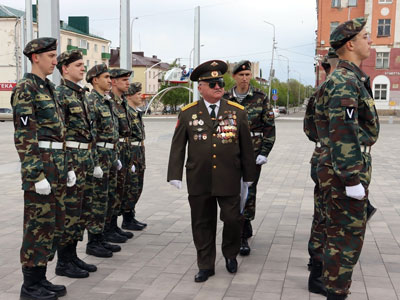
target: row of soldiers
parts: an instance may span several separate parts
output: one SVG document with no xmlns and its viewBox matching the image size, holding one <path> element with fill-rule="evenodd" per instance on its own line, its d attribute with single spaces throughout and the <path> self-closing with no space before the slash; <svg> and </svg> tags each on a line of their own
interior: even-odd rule
<svg viewBox="0 0 400 300">
<path fill-rule="evenodd" d="M 367 20 L 363 18 L 357 18 L 340 24 L 331 34 L 330 39 L 331 48 L 322 63 L 328 78 L 319 86 L 309 101 L 304 120 L 304 131 L 309 139 L 316 144 L 311 161 L 311 177 L 315 183 L 314 194 L 314 214 L 308 248 L 310 256 L 308 288 L 310 292 L 326 295 L 328 300 L 341 300 L 348 297 L 353 270 L 359 258 L 363 244 L 367 220 L 377 211 L 370 203 L 368 197 L 368 189 L 371 179 L 371 147 L 377 140 L 379 133 L 379 121 L 371 89 L 369 76 L 360 69 L 361 62 L 369 57 L 372 40 L 365 28 Z"/>
<path fill-rule="evenodd" d="M 39 38 L 29 42 L 24 49 L 24 53 L 32 63 L 32 72 L 26 74 L 14 89 L 11 98 L 15 131 L 14 140 L 21 162 L 22 188 L 24 192 L 24 215 L 23 240 L 20 255 L 24 280 L 20 292 L 21 299 L 53 300 L 66 294 L 66 286 L 53 284 L 46 279 L 47 264 L 57 255 L 56 275 L 83 279 L 98 268 L 94 265 L 86 263 L 77 256 L 77 243 L 83 240 L 85 228 L 88 233 L 87 254 L 99 257 L 110 257 L 122 248 L 112 243 L 123 243 L 134 236 L 131 230 L 142 230 L 148 225 L 135 219 L 135 208 L 142 191 L 145 166 L 144 140 L 145 136 L 141 110 L 141 84 L 128 82 L 132 71 L 121 69 L 108 69 L 105 64 L 96 65 L 87 72 L 85 80 L 93 86 L 91 93 L 78 83 L 84 79 L 85 70 L 82 54 L 78 51 L 64 52 L 57 57 L 57 40 L 52 38 Z M 62 76 L 61 84 L 56 88 L 52 82 L 46 78 L 57 68 Z M 118 215 L 123 215 L 122 229 L 117 226 Z"/>
</svg>

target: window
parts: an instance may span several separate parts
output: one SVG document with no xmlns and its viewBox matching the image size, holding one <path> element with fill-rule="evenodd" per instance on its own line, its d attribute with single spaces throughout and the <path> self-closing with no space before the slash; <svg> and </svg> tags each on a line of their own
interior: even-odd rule
<svg viewBox="0 0 400 300">
<path fill-rule="evenodd" d="M 341 4 L 341 1 L 339 0 L 332 0 L 331 4 L 333 5 L 330 5 L 334 8 L 340 8 Z"/>
<path fill-rule="evenodd" d="M 331 33 L 336 29 L 339 24 L 339 22 L 331 22 L 330 25 L 330 33 Z"/>
<path fill-rule="evenodd" d="M 375 100 L 387 100 L 387 84 L 377 84 L 376 83 L 374 92 L 375 98 L 374 96 Z"/>
<path fill-rule="evenodd" d="M 379 4 L 392 3 L 392 0 L 379 0 Z"/>
<path fill-rule="evenodd" d="M 88 44 L 86 40 L 81 39 L 80 42 L 80 48 L 85 49 L 87 49 L 88 46 L 86 45 Z"/>
<path fill-rule="evenodd" d="M 377 36 L 390 36 L 391 19 L 379 19 L 378 22 L 378 32 Z"/>
<path fill-rule="evenodd" d="M 348 0 L 348 7 L 356 7 L 357 5 L 357 0 Z"/>
<path fill-rule="evenodd" d="M 89 50 L 89 42 L 87 42 L 87 50 Z"/>
<path fill-rule="evenodd" d="M 376 69 L 388 69 L 389 67 L 389 52 L 377 52 L 376 55 Z"/>
<path fill-rule="evenodd" d="M 87 69 L 91 68 L 90 67 L 90 62 L 91 61 L 87 60 Z"/>
<path fill-rule="evenodd" d="M 69 39 L 68 37 L 67 41 L 67 45 L 72 45 L 72 39 Z"/>
<path fill-rule="evenodd" d="M 106 52 L 106 49 L 104 45 L 102 47 L 102 51 L 103 53 Z"/>
<path fill-rule="evenodd" d="M 94 65 L 97 65 L 97 61 L 96 62 L 95 60 Z"/>
<path fill-rule="evenodd" d="M 98 50 L 97 44 L 94 44 L 94 51 L 97 52 Z"/>
</svg>

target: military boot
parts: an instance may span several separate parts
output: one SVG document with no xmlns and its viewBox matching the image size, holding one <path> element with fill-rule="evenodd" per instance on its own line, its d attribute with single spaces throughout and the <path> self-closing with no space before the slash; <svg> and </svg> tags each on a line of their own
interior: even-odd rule
<svg viewBox="0 0 400 300">
<path fill-rule="evenodd" d="M 25 300 L 57 300 L 58 298 L 57 294 L 47 289 L 40 284 L 41 278 L 40 272 L 41 273 L 40 267 L 22 267 L 22 271 L 24 280 L 20 293 L 20 299 Z"/>
<path fill-rule="evenodd" d="M 117 223 L 118 216 L 114 216 L 112 219 L 110 227 L 111 226 L 114 230 L 114 231 L 118 233 L 118 234 L 127 238 L 128 239 L 129 239 L 133 238 L 134 234 L 130 232 L 124 231 L 120 228 L 118 226 L 118 221 Z"/>
<path fill-rule="evenodd" d="M 144 229 L 145 227 L 145 225 L 141 225 L 134 217 L 134 215 L 132 211 L 128 211 L 130 212 L 124 212 L 123 215 L 123 219 L 122 228 L 126 230 L 140 231 Z"/>
<path fill-rule="evenodd" d="M 242 237 L 241 240 L 241 242 L 239 254 L 242 256 L 247 256 L 249 255 L 251 250 L 248 243 L 248 239 Z"/>
<path fill-rule="evenodd" d="M 323 282 L 322 281 L 322 263 L 313 259 L 312 265 L 309 277 L 308 284 L 308 288 L 309 292 L 319 294 L 321 294 L 325 296 L 327 295 L 327 291 L 325 286 Z"/>
<path fill-rule="evenodd" d="M 375 213 L 376 213 L 377 209 L 371 204 L 369 200 L 367 200 L 367 220 L 368 222 Z"/>
<path fill-rule="evenodd" d="M 121 247 L 119 245 L 115 245 L 107 242 L 106 240 L 105 242 L 104 234 L 101 234 L 100 237 L 100 242 L 104 248 L 108 250 L 113 252 L 117 252 L 121 251 Z"/>
<path fill-rule="evenodd" d="M 105 248 L 102 243 L 102 234 L 94 234 L 88 233 L 88 241 L 86 249 L 86 253 L 89 255 L 93 255 L 93 256 L 105 258 L 112 257 L 113 255 L 112 251 L 108 249 Z"/>
<path fill-rule="evenodd" d="M 93 272 L 97 271 L 97 267 L 95 265 L 86 263 L 77 256 L 77 250 L 76 252 L 77 244 L 79 242 L 75 241 L 74 242 L 71 247 L 72 253 L 72 261 L 75 265 L 81 269 L 85 270 L 89 272 Z"/>
<path fill-rule="evenodd" d="M 82 269 L 75 265 L 72 260 L 72 254 L 71 245 L 69 245 L 65 247 L 61 247 L 57 249 L 58 257 L 57 263 L 55 271 L 56 275 L 61 276 L 65 276 L 71 278 L 85 278 L 89 276 L 89 275 L 88 271 Z"/>
<path fill-rule="evenodd" d="M 347 297 L 347 295 L 343 295 L 331 293 L 328 293 L 327 296 L 327 300 L 345 300 Z"/>
<path fill-rule="evenodd" d="M 114 228 L 111 227 L 111 224 L 106 224 L 104 230 L 104 238 L 106 242 L 115 243 L 125 243 L 127 240 L 127 238 L 117 233 Z"/>
<path fill-rule="evenodd" d="M 243 224 L 243 226 L 242 237 L 247 239 L 253 236 L 253 232 L 251 222 L 250 220 L 246 219 Z"/>
<path fill-rule="evenodd" d="M 39 282 L 43 287 L 52 292 L 55 292 L 59 298 L 63 296 L 66 295 L 67 291 L 65 286 L 63 285 L 56 285 L 47 280 L 46 276 L 47 266 L 45 267 L 38 267 L 39 271 L 38 272 L 39 276 L 41 279 Z"/>
</svg>

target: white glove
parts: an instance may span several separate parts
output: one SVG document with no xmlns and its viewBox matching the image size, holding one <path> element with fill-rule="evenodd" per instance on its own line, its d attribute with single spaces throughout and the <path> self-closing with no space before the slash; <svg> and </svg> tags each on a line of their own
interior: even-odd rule
<svg viewBox="0 0 400 300">
<path fill-rule="evenodd" d="M 347 196 L 358 200 L 362 200 L 365 196 L 365 190 L 361 183 L 357 184 L 359 185 L 351 186 L 347 186 L 345 187 L 346 193 Z"/>
<path fill-rule="evenodd" d="M 244 183 L 247 187 L 247 188 L 251 186 L 253 183 L 254 182 L 244 182 Z"/>
<path fill-rule="evenodd" d="M 182 181 L 180 180 L 172 180 L 168 182 L 170 183 L 170 184 L 174 186 L 178 189 L 181 189 L 182 183 Z"/>
<path fill-rule="evenodd" d="M 97 166 L 94 168 L 93 175 L 95 178 L 102 178 L 103 176 L 103 172 L 100 166 Z"/>
<path fill-rule="evenodd" d="M 120 160 L 118 158 L 117 163 L 117 169 L 118 171 L 122 169 L 122 164 Z"/>
<path fill-rule="evenodd" d="M 76 176 L 74 171 L 68 171 L 67 176 L 68 176 L 67 181 L 67 187 L 71 187 L 75 185 L 76 181 Z"/>
<path fill-rule="evenodd" d="M 49 195 L 51 192 L 51 187 L 49 183 L 46 178 L 45 178 L 40 181 L 35 183 L 35 192 L 41 195 Z"/>
<path fill-rule="evenodd" d="M 256 164 L 258 165 L 262 165 L 266 163 L 267 163 L 267 157 L 262 155 L 258 155 L 256 159 Z"/>
<path fill-rule="evenodd" d="M 135 165 L 133 164 L 131 168 L 132 173 L 135 173 L 136 169 Z"/>
</svg>

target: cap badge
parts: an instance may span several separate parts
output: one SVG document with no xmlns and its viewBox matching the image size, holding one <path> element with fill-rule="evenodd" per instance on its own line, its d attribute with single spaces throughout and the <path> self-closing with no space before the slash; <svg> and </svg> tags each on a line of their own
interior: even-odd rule
<svg viewBox="0 0 400 300">
<path fill-rule="evenodd" d="M 212 77 L 217 77 L 218 75 L 218 71 L 212 71 L 211 74 Z"/>
<path fill-rule="evenodd" d="M 214 67 L 218 65 L 218 63 L 214 61 L 215 62 L 210 63 L 212 64 L 210 65 Z"/>
</svg>

